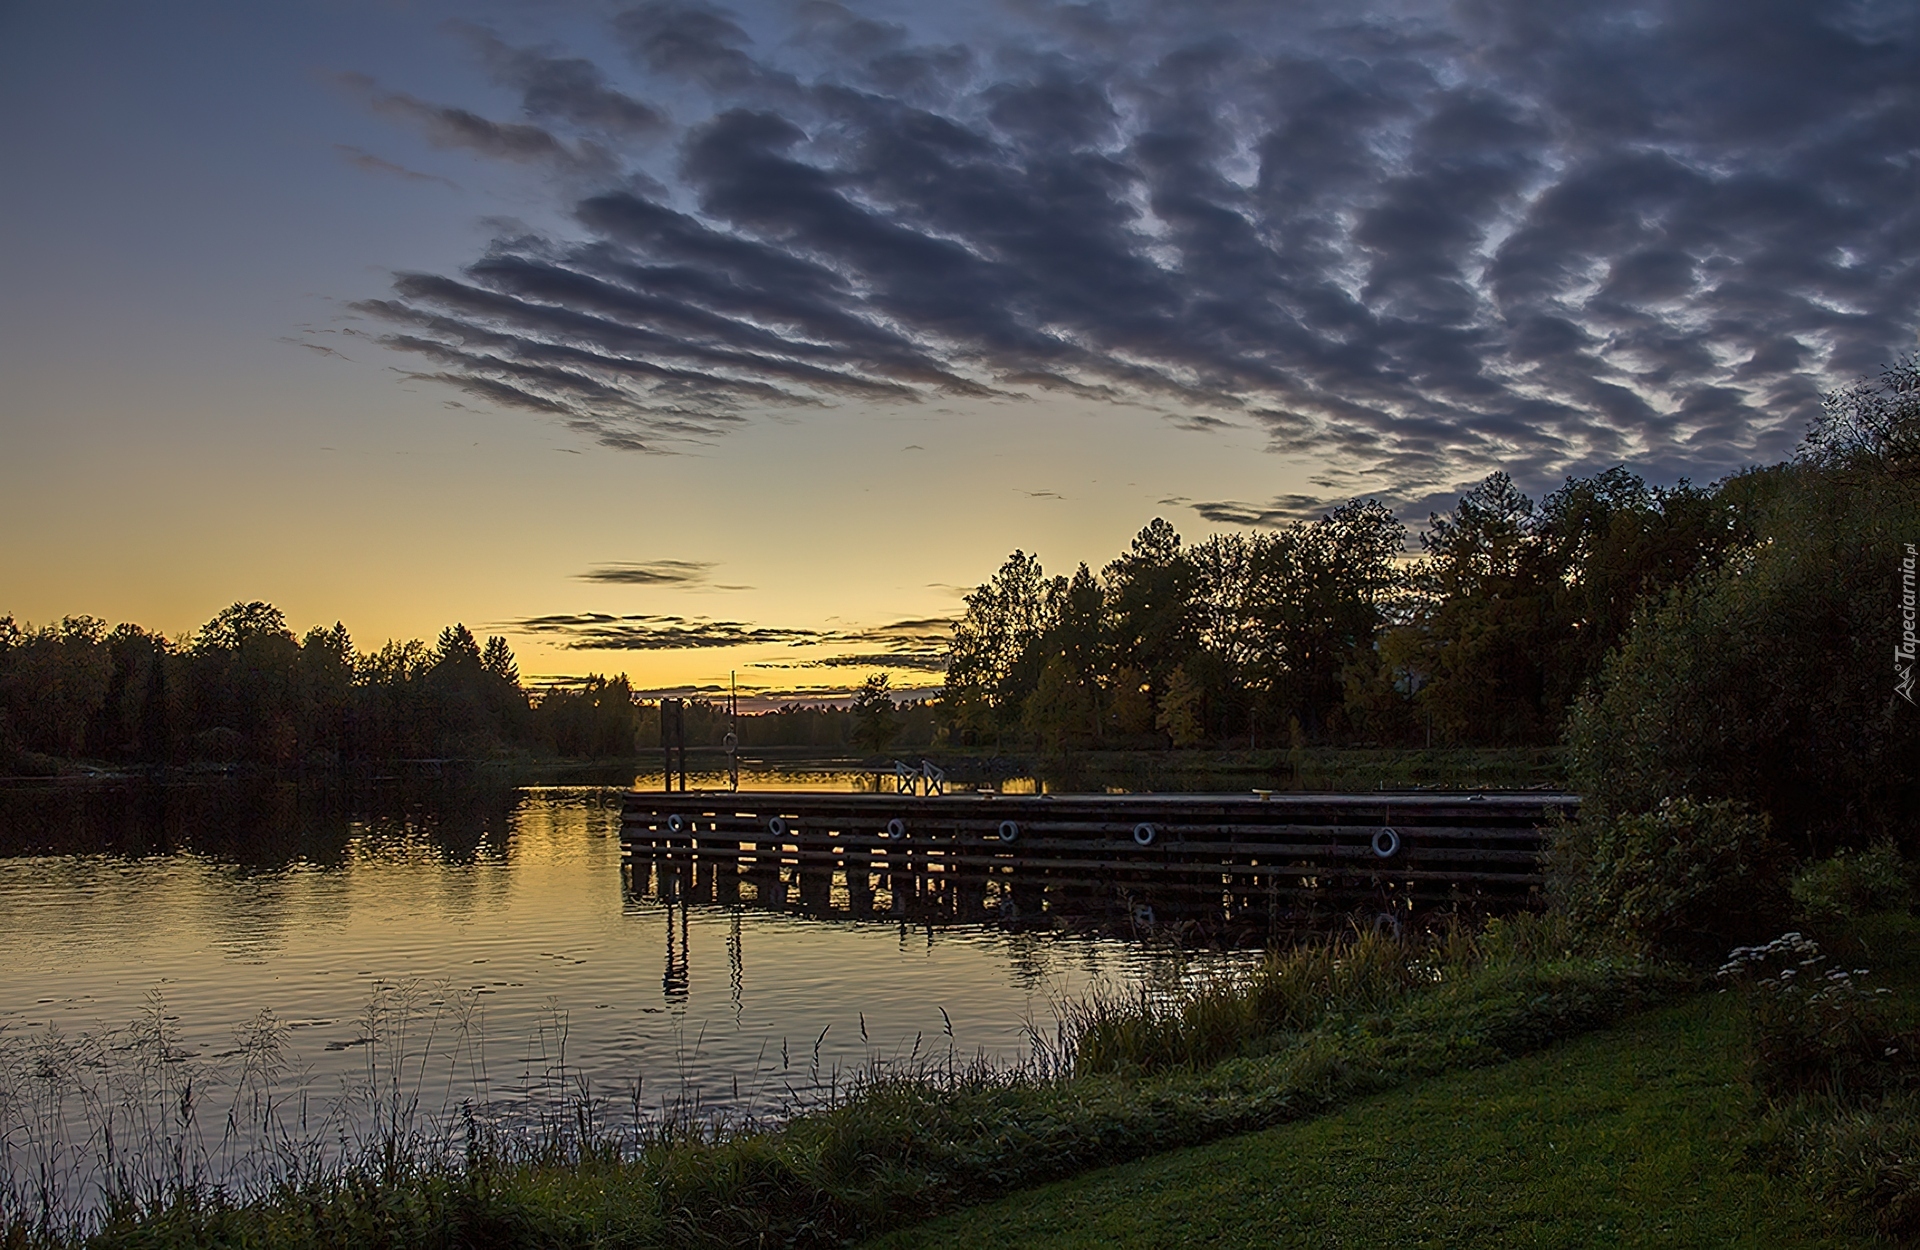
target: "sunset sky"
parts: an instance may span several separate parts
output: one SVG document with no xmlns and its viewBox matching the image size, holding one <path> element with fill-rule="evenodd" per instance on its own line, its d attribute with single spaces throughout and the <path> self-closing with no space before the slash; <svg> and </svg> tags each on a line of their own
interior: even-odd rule
<svg viewBox="0 0 1920 1250">
<path fill-rule="evenodd" d="M 891 664 L 897 686 L 928 686 L 944 618 L 1017 546 L 1061 572 L 1111 559 L 1156 514 L 1188 535 L 1285 522 L 1371 495 L 1417 523 L 1496 467 L 1537 497 L 1567 476 L 1626 463 L 1655 481 L 1710 480 L 1791 454 L 1823 391 L 1912 351 L 1920 321 L 1920 4 L 1881 2 L 1465 0 L 1461 3 L 668 3 L 176 0 L 172 5 L 0 0 L 0 548 L 0 611 L 38 625 L 77 612 L 181 634 L 236 600 L 269 599 L 299 628 L 343 620 L 363 650 L 457 621 L 509 637 L 528 676 L 627 671 L 638 685 L 833 691 Z"/>
</svg>

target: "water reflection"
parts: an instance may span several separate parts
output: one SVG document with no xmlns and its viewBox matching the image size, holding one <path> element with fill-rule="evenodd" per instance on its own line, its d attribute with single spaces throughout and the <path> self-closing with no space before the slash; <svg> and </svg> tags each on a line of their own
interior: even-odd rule
<svg viewBox="0 0 1920 1250">
<path fill-rule="evenodd" d="M 1189 873 L 1149 872 L 1120 863 L 1095 870 L 1033 866 L 998 868 L 975 864 L 920 863 L 912 852 L 897 853 L 885 866 L 823 864 L 766 856 L 710 856 L 632 846 L 621 876 L 630 907 L 750 909 L 832 923 L 889 921 L 936 928 L 988 927 L 1019 933 L 1075 933 L 1175 944 L 1185 949 L 1254 948 L 1356 922 L 1402 924 L 1409 900 L 1393 889 L 1364 879 L 1316 878 L 1313 890 L 1290 888 L 1274 877 L 1238 876 L 1217 866 L 1195 865 Z"/>
<path fill-rule="evenodd" d="M 323 1102 L 365 1075 L 372 1045 L 369 1003 L 405 991 L 425 1003 L 470 1003 L 476 1050 L 434 1077 L 437 1097 L 485 1101 L 503 1085 L 552 1071 L 554 1038 L 565 1035 L 567 1069 L 603 1093 L 644 1087 L 648 1106 L 691 1096 L 712 1107 L 759 1100 L 762 1112 L 808 1076 L 784 1064 L 819 1041 L 822 1070 L 851 1070 L 951 1033 L 960 1056 L 1024 1054 L 1030 1028 L 1048 1029 L 1056 1001 L 1081 996 L 1096 982 L 1171 981 L 1187 967 L 1172 951 L 1102 935 L 1000 926 L 983 910 L 896 909 L 894 884 L 819 878 L 743 882 L 737 895 L 660 889 L 657 879 L 636 880 L 620 851 L 620 786 L 529 787 L 459 778 L 349 788 L 227 781 L 202 785 L 0 789 L 0 923 L 9 957 L 0 963 L 0 1041 L 105 1033 L 141 1016 L 155 991 L 178 1027 L 180 1051 L 198 1063 L 233 1051 L 233 1033 L 265 1008 L 286 1028 L 294 1081 Z"/>
</svg>

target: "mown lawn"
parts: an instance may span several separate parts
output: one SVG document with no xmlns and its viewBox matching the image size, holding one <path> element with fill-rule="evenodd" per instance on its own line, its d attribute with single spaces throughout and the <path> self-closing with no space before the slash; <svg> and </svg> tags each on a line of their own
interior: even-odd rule
<svg viewBox="0 0 1920 1250">
<path fill-rule="evenodd" d="M 1730 995 L 1708 994 L 1500 1066 L 1434 1078 L 1318 1118 L 1103 1170 L 1027 1191 L 868 1243 L 870 1247 L 1465 1246 L 1852 1247 L 1882 1245 L 1849 1216 L 1823 1210 L 1792 1182 L 1770 1175 L 1755 1136 L 1754 1097 L 1742 1079 L 1744 1049 L 1737 1004 Z"/>
</svg>

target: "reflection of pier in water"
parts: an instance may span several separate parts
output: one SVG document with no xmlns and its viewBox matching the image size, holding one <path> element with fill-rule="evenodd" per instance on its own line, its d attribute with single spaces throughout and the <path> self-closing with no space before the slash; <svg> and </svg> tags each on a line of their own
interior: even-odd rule
<svg viewBox="0 0 1920 1250">
<path fill-rule="evenodd" d="M 631 892 L 671 902 L 741 905 L 832 919 L 894 919 L 933 924 L 984 922 L 1122 932 L 1168 929 L 1230 943 L 1254 942 L 1350 916 L 1397 929 L 1435 912 L 1508 910 L 1529 905 L 1540 886 L 1541 828 L 1553 813 L 1573 810 L 1574 796 L 1541 794 L 945 795 L 810 793 L 633 792 L 624 803 L 621 839 L 630 854 Z"/>
</svg>

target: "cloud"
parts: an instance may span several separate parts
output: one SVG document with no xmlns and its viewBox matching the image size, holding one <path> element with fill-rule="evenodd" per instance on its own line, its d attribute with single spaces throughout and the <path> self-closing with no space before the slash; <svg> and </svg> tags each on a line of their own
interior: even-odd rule
<svg viewBox="0 0 1920 1250">
<path fill-rule="evenodd" d="M 895 667 L 927 669 L 937 667 L 951 636 L 952 618 L 912 618 L 870 628 L 840 629 L 793 628 L 652 614 L 561 613 L 527 618 L 493 627 L 522 634 L 555 638 L 564 649 L 580 650 L 679 651 L 766 645 L 801 647 L 829 645 L 879 647 Z M 805 661 L 807 666 L 837 664 L 835 657 Z M 689 562 L 661 561 L 656 563 L 683 566 Z"/>
<path fill-rule="evenodd" d="M 709 585 L 709 573 L 715 566 L 713 562 L 662 559 L 646 562 L 616 563 L 597 566 L 578 575 L 580 580 L 624 585 L 697 587 Z M 726 587 L 731 590 L 745 587 Z"/>
<path fill-rule="evenodd" d="M 502 627 L 522 634 L 557 637 L 564 648 L 582 650 L 675 651 L 721 648 L 752 645 L 806 645 L 825 641 L 832 636 L 813 630 L 758 626 L 740 622 L 699 620 L 667 615 L 550 614 L 514 621 Z"/>
<path fill-rule="evenodd" d="M 755 664 L 759 668 L 861 668 L 871 670 L 889 669 L 934 672 L 944 672 L 947 666 L 944 654 L 873 653 L 840 655 L 793 665 Z"/>
<path fill-rule="evenodd" d="M 432 361 L 422 374 L 566 423 L 613 447 L 660 451 L 715 438 L 766 409 L 1047 394 L 1150 408 L 1186 429 L 1257 428 L 1274 452 L 1338 470 L 1346 491 L 1418 500 L 1501 467 L 1536 485 L 1626 460 L 1657 474 L 1707 476 L 1790 451 L 1824 390 L 1905 350 L 1920 319 L 1913 261 L 1920 214 L 1920 8 L 1885 0 L 1838 6 L 1810 0 L 1649 0 L 1632 10 L 1518 1 L 1193 6 L 1168 0 L 1013 5 L 964 49 L 936 22 L 896 8 L 885 21 L 838 3 L 725 10 L 695 0 L 663 0 L 618 10 L 592 57 L 473 36 L 497 78 L 521 91 L 528 122 L 495 122 L 361 82 L 375 108 L 421 127 L 430 139 L 501 158 L 601 168 L 601 188 L 574 201 L 569 231 L 505 236 L 458 276 L 402 275 L 393 296 L 362 307 L 396 326 L 388 344 Z M 1308 503 L 1195 505 L 1244 524 L 1278 524 Z M 673 166 L 649 156 L 652 181 L 619 172 L 671 139 Z M 642 99 L 674 98 L 678 121 Z"/>
<path fill-rule="evenodd" d="M 774 689 L 763 688 L 747 680 L 734 688 L 722 683 L 686 684 L 632 690 L 636 699 L 652 703 L 667 699 L 706 699 L 723 707 L 730 693 L 737 693 L 739 710 L 744 714 L 762 713 L 795 706 L 824 706 L 845 707 L 862 689 L 861 685 L 845 683 L 819 683 Z M 941 691 L 938 684 L 920 682 L 907 678 L 892 685 L 891 692 L 897 700 L 932 697 Z M 526 678 L 527 684 L 542 691 L 580 689 L 588 679 L 583 677 Z"/>
<path fill-rule="evenodd" d="M 384 89 L 367 74 L 348 72 L 334 76 L 344 87 L 363 97 L 374 112 L 412 125 L 435 147 L 468 150 L 478 155 L 520 163 L 548 163 L 588 173 L 611 171 L 614 163 L 608 151 L 589 140 L 568 141 L 539 125 L 495 121 L 463 108 L 431 104 L 406 93 Z"/>
<path fill-rule="evenodd" d="M 343 360 L 350 360 L 345 354 L 330 346 L 306 340 L 283 336 L 278 341 L 305 349 L 325 357 Z"/>
<path fill-rule="evenodd" d="M 611 139 L 650 140 L 666 132 L 671 122 L 663 110 L 612 87 L 599 67 L 585 58 L 550 55 L 542 51 L 511 46 L 485 27 L 456 20 L 450 27 L 469 41 L 497 81 L 522 91 L 524 113 L 533 118 L 564 122 Z"/>
<path fill-rule="evenodd" d="M 931 617 L 906 619 L 868 629 L 839 632 L 832 640 L 844 644 L 880 647 L 900 667 L 943 668 L 946 651 L 953 636 L 954 617 Z M 864 662 L 867 657 L 833 658 L 824 663 Z"/>
<path fill-rule="evenodd" d="M 399 177 L 411 181 L 436 183 L 457 191 L 461 189 L 457 184 L 441 176 L 417 171 L 346 144 L 334 144 L 335 149 L 352 165 L 368 172 Z"/>
<path fill-rule="evenodd" d="M 1338 502 L 1311 495 L 1294 494 L 1277 497 L 1265 505 L 1226 501 L 1188 503 L 1204 519 L 1216 522 L 1258 527 L 1281 528 L 1296 521 L 1313 519 L 1325 514 Z"/>
</svg>

